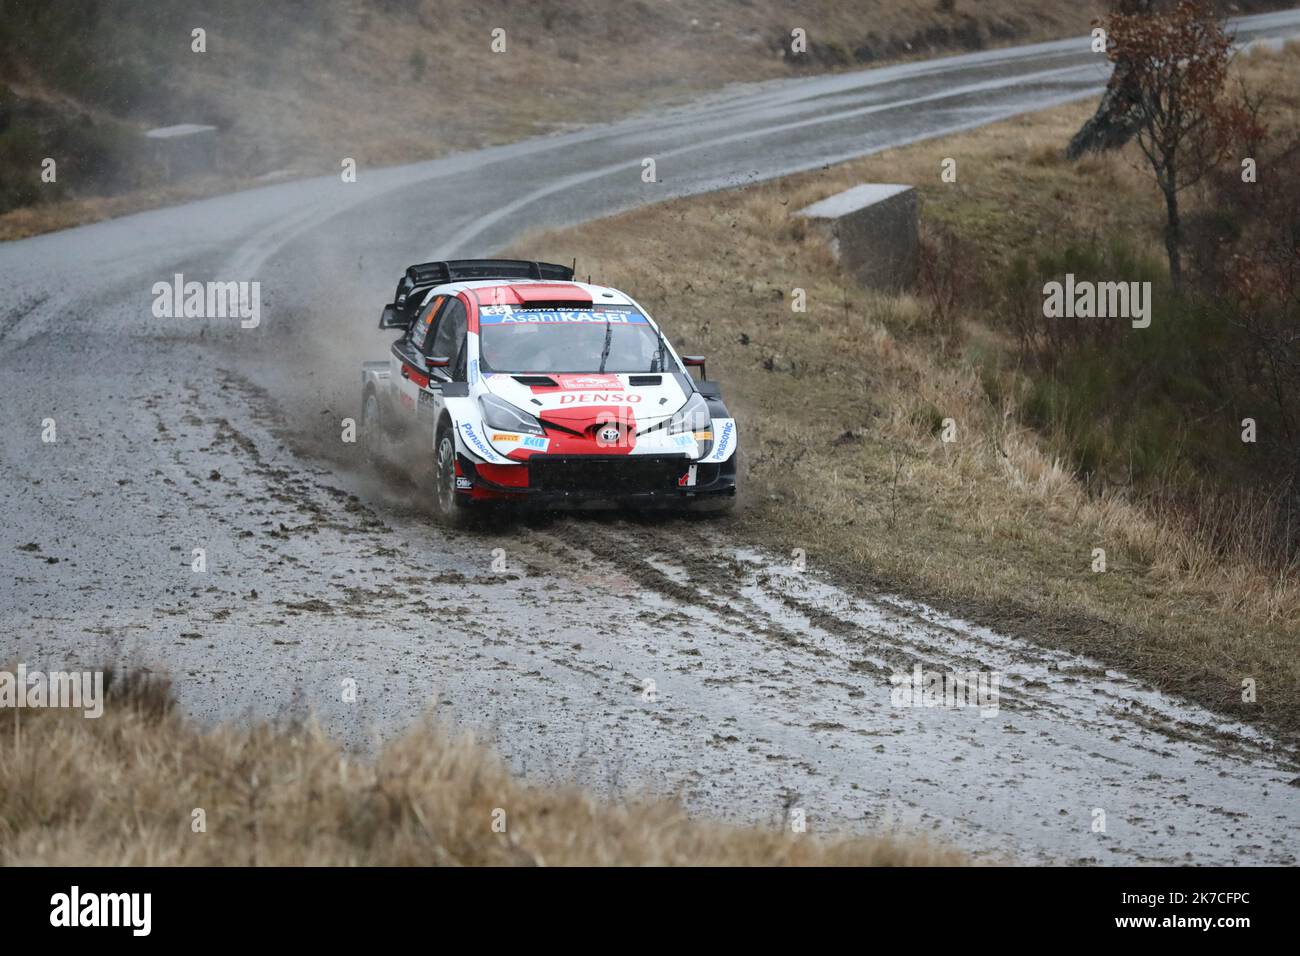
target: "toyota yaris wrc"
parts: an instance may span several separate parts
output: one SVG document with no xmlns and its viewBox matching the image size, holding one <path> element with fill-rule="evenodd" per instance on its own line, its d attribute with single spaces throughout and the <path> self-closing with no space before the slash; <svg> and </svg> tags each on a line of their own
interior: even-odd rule
<svg viewBox="0 0 1300 956">
<path fill-rule="evenodd" d="M 477 504 L 512 502 L 545 505 L 625 505 L 726 511 L 736 499 L 737 429 L 714 382 L 704 381 L 704 358 L 678 355 L 645 310 L 629 296 L 614 289 L 573 281 L 573 269 L 554 264 L 509 260 L 464 260 L 418 264 L 407 269 L 380 320 L 380 328 L 401 331 L 386 362 L 364 363 L 361 436 L 369 460 L 384 458 L 390 442 L 400 442 L 431 459 L 435 505 L 442 514 L 454 518 Z M 690 376 L 688 367 L 700 367 L 701 381 Z"/>
</svg>

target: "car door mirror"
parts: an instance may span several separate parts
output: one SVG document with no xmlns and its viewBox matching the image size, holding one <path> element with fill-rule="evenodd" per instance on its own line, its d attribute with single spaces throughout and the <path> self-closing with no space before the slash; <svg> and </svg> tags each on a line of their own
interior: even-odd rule
<svg viewBox="0 0 1300 956">
<path fill-rule="evenodd" d="M 448 357 L 440 356 L 430 357 L 426 359 L 426 365 L 430 368 L 446 368 L 450 366 L 452 360 Z"/>
<path fill-rule="evenodd" d="M 379 329 L 407 329 L 408 323 L 401 318 L 394 304 L 389 304 L 384 307 L 379 324 Z"/>
<path fill-rule="evenodd" d="M 684 355 L 681 358 L 683 365 L 688 368 L 698 367 L 700 370 L 700 376 L 702 380 L 707 377 L 705 362 L 705 357 L 700 355 L 692 355 L 688 356 Z"/>
</svg>

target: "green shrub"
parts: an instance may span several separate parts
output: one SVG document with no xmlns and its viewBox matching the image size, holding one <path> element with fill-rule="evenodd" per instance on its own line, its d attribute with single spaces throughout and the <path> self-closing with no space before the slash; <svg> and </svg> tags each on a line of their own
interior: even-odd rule
<svg viewBox="0 0 1300 956">
<path fill-rule="evenodd" d="M 1141 258 L 1121 241 L 1103 245 L 1096 241 L 1076 243 L 1011 263 L 1005 288 L 1012 289 L 1010 311 L 1021 340 L 1021 363 L 1031 379 L 1021 407 L 1026 422 L 1045 433 L 1081 474 L 1099 482 L 1145 485 L 1169 482 L 1199 471 L 1227 483 L 1241 477 L 1250 460 L 1240 452 L 1239 423 L 1245 408 L 1257 419 L 1267 418 L 1268 408 L 1251 400 L 1251 385 L 1233 372 L 1233 358 L 1243 347 L 1232 314 L 1219 302 L 1172 292 L 1160 263 Z M 1043 316 L 1043 285 L 1073 272 L 1077 280 L 1151 282 L 1152 312 L 1150 327 L 1137 329 L 1125 318 L 1048 319 Z"/>
</svg>

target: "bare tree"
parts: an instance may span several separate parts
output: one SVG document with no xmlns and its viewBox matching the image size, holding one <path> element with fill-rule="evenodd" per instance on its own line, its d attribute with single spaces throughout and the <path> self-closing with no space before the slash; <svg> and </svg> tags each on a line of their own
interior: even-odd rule
<svg viewBox="0 0 1300 956">
<path fill-rule="evenodd" d="M 1203 0 L 1183 0 L 1170 8 L 1136 14 L 1115 12 L 1103 21 L 1108 34 L 1110 59 L 1125 70 L 1125 95 L 1122 105 L 1139 146 L 1151 167 L 1166 205 L 1165 243 L 1173 287 L 1182 287 L 1181 245 L 1182 231 L 1178 195 L 1221 163 L 1242 135 L 1243 110 L 1223 95 L 1232 51 L 1232 40 L 1212 6 Z"/>
</svg>

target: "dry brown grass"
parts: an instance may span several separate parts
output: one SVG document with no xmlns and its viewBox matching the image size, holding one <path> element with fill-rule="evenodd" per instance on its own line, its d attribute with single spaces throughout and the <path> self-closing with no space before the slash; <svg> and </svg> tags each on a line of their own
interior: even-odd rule
<svg viewBox="0 0 1300 956">
<path fill-rule="evenodd" d="M 172 185 L 140 190 L 111 197 L 90 197 L 19 208 L 0 215 L 0 241 L 16 240 L 43 233 L 101 221 L 149 209 L 177 204 L 229 191 L 237 186 L 252 185 L 216 175 L 206 175 Z"/>
<path fill-rule="evenodd" d="M 1130 152 L 1068 164 L 1059 152 L 1093 107 L 1080 103 L 780 181 L 655 207 L 520 243 L 516 253 L 562 261 L 575 254 L 584 273 L 633 291 L 691 352 L 706 353 L 741 424 L 748 487 L 737 530 L 778 549 L 805 548 L 810 564 L 832 568 L 851 581 L 901 589 L 1027 638 L 1091 654 L 1218 710 L 1294 734 L 1300 727 L 1300 581 L 1252 561 L 1248 552 L 1224 561 L 1177 522 L 1149 512 L 1118 495 L 1091 496 L 1035 433 L 1018 423 L 1014 393 L 994 403 L 984 385 L 983 369 L 1005 367 L 1015 350 L 977 301 L 967 302 L 952 338 L 936 333 L 932 305 L 918 297 L 870 295 L 843 276 L 825 244 L 806 231 L 793 212 L 814 201 L 863 181 L 910 183 L 919 187 L 924 220 L 957 232 L 977 269 L 994 272 L 1018 250 L 1038 249 L 1071 234 L 1123 235 L 1158 252 L 1162 222 L 1157 195 Z M 1273 119 L 1300 129 L 1300 47 L 1253 57 L 1243 64 L 1253 83 L 1273 91 Z M 943 185 L 938 174 L 943 157 L 958 158 L 959 183 Z M 957 442 L 941 443 L 935 425 L 948 416 L 958 423 Z M 1250 676 L 1258 682 L 1258 703 L 1241 702 L 1241 681 Z M 791 313 L 790 289 L 806 289 L 808 314 Z M 1107 549 L 1108 572 L 1090 570 L 1094 547 Z"/>
<path fill-rule="evenodd" d="M 681 101 L 732 82 L 757 81 L 874 62 L 1086 33 L 1101 0 L 982 0 L 977 5 L 960 0 L 947 12 L 933 0 L 812 0 L 795 6 L 775 0 L 677 0 L 672 3 L 615 3 L 608 0 L 551 0 L 528 4 L 499 0 L 414 0 L 381 4 L 330 0 L 313 13 L 322 23 L 284 34 L 273 55 L 227 31 L 216 33 L 208 56 L 186 56 L 167 75 L 184 92 L 212 105 L 229 122 L 222 134 L 222 175 L 215 181 L 176 189 L 142 190 L 109 204 L 87 196 L 0 217 L 0 240 L 13 238 L 177 201 L 195 193 L 210 194 L 245 186 L 272 169 L 296 176 L 337 174 L 342 156 L 354 157 L 363 168 L 424 159 L 612 119 Z M 795 27 L 806 29 L 813 53 L 787 61 L 780 52 Z M 41 90 L 38 73 L 14 84 L 25 93 L 61 103 L 63 98 Z M 498 55 L 488 50 L 493 28 L 506 29 L 507 51 Z"/>
<path fill-rule="evenodd" d="M 676 804 L 656 800 L 604 805 L 579 790 L 533 787 L 512 777 L 499 759 L 469 737 L 451 737 L 427 723 L 365 760 L 348 755 L 313 726 L 198 729 L 174 713 L 166 685 L 134 676 L 117 684 L 100 719 L 86 719 L 74 712 L 22 711 L 17 738 L 6 713 L 0 738 L 0 865 L 852 865 L 960 865 L 964 857 L 922 842 L 880 838 L 828 839 L 771 828 L 740 827 L 690 820 Z M 205 812 L 206 832 L 194 832 L 195 809 Z M 493 830 L 495 812 L 504 811 L 505 832 Z"/>
</svg>

